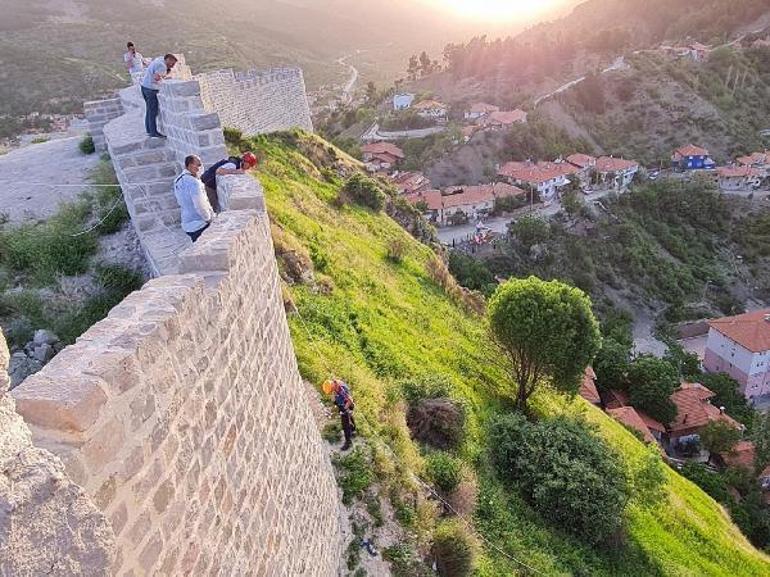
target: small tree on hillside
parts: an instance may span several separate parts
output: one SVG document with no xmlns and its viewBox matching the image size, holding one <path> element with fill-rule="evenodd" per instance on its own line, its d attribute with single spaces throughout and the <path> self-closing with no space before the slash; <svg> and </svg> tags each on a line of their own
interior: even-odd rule
<svg viewBox="0 0 770 577">
<path fill-rule="evenodd" d="M 554 389 L 573 395 L 578 391 L 582 375 L 599 348 L 601 339 L 598 324 L 592 312 L 590 299 L 580 290 L 557 281 L 546 282 L 535 277 L 524 279 L 511 279 L 499 287 L 491 299 L 488 310 L 488 317 L 492 338 L 502 351 L 511 379 L 517 386 L 516 403 L 518 409 L 526 412 L 528 399 L 547 377 Z"/>
<path fill-rule="evenodd" d="M 705 426 L 700 433 L 700 438 L 703 445 L 710 453 L 725 453 L 730 451 L 741 440 L 741 433 L 738 429 L 723 421 L 714 421 Z"/>
<path fill-rule="evenodd" d="M 602 346 L 593 363 L 593 367 L 597 376 L 597 384 L 600 389 L 606 391 L 612 389 L 624 389 L 627 385 L 626 378 L 630 365 L 630 351 L 628 347 L 611 337 L 605 337 L 602 342 Z"/>
<path fill-rule="evenodd" d="M 676 418 L 677 410 L 670 397 L 679 385 L 679 376 L 675 368 L 669 363 L 651 356 L 643 356 L 634 360 L 629 367 L 627 379 L 631 404 L 665 425 L 669 424 Z"/>
</svg>

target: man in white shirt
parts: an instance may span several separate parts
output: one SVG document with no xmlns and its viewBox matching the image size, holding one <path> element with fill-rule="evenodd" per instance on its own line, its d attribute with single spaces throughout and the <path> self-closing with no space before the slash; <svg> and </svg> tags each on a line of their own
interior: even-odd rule
<svg viewBox="0 0 770 577">
<path fill-rule="evenodd" d="M 127 42 L 127 51 L 124 55 L 124 62 L 132 79 L 135 84 L 140 82 L 145 67 L 149 61 L 143 57 L 143 55 L 137 51 L 133 42 Z"/>
<path fill-rule="evenodd" d="M 172 54 L 167 54 L 163 57 L 158 57 L 152 61 L 145 71 L 141 83 L 141 91 L 146 104 L 145 127 L 147 134 L 152 137 L 161 138 L 165 138 L 165 136 L 157 131 L 157 118 L 159 111 L 158 93 L 162 82 L 171 72 L 177 61 L 177 57 Z"/>
<path fill-rule="evenodd" d="M 186 234 L 195 242 L 210 225 L 215 214 L 210 204 L 200 176 L 203 171 L 202 159 L 195 155 L 191 155 L 185 158 L 185 169 L 174 181 L 174 193 L 181 210 L 181 225 Z"/>
</svg>

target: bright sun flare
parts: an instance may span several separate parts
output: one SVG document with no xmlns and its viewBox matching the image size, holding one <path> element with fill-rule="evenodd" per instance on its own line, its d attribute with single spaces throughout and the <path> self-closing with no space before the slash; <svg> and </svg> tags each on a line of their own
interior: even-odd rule
<svg viewBox="0 0 770 577">
<path fill-rule="evenodd" d="M 563 4 L 563 0 L 433 0 L 438 4 L 451 10 L 458 15 L 463 17 L 489 21 L 509 21 L 519 19 L 528 19 L 545 13 Z"/>
</svg>

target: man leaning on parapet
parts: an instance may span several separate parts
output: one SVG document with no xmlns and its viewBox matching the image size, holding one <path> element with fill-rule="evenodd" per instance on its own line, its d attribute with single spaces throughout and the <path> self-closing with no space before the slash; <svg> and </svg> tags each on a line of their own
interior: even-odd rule
<svg viewBox="0 0 770 577">
<path fill-rule="evenodd" d="M 181 227 L 194 243 L 210 225 L 215 214 L 210 204 L 200 176 L 204 170 L 201 159 L 195 155 L 185 157 L 185 170 L 174 180 L 174 193 L 181 210 Z"/>
<path fill-rule="evenodd" d="M 162 138 L 166 136 L 158 132 L 157 125 L 157 118 L 159 111 L 159 104 L 158 95 L 162 81 L 168 76 L 177 62 L 177 58 L 172 54 L 167 54 L 163 57 L 159 57 L 153 60 L 145 71 L 141 84 L 141 91 L 146 104 L 145 127 L 147 134 L 152 137 Z"/>
</svg>

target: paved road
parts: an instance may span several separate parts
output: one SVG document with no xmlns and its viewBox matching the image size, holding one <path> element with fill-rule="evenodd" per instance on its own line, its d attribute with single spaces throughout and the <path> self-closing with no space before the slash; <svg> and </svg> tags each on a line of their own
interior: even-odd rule
<svg viewBox="0 0 770 577">
<path fill-rule="evenodd" d="M 379 124 L 376 122 L 361 136 L 361 141 L 383 141 L 405 139 L 422 138 L 446 131 L 446 127 L 442 126 L 429 127 L 429 128 L 389 132 L 380 130 Z"/>
<path fill-rule="evenodd" d="M 561 209 L 561 203 L 557 200 L 547 206 L 540 204 L 520 209 L 508 216 L 485 219 L 482 223 L 496 233 L 506 233 L 509 222 L 528 214 L 543 218 L 549 218 L 557 214 Z M 442 243 L 449 246 L 453 243 L 459 243 L 470 239 L 476 231 L 476 222 L 463 225 L 439 228 L 437 236 Z M 580 196 L 587 203 L 592 203 L 605 197 L 612 191 L 606 190 Z"/>
<path fill-rule="evenodd" d="M 586 79 L 586 75 L 566 83 L 555 90 L 534 100 L 534 106 L 535 108 L 542 102 L 573 87 L 582 82 Z M 627 68 L 628 66 L 625 61 L 624 56 L 619 56 L 610 66 L 602 70 L 602 74 L 608 73 L 617 70 L 621 70 Z"/>
</svg>

